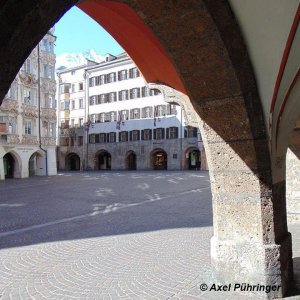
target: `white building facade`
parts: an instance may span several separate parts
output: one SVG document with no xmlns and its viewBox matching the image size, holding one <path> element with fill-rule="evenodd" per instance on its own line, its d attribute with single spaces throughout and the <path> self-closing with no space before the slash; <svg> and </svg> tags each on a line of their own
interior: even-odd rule
<svg viewBox="0 0 300 300">
<path fill-rule="evenodd" d="M 116 169 L 141 169 L 206 169 L 206 164 L 203 146 L 199 130 L 185 125 L 184 115 L 180 106 L 173 104 L 168 104 L 158 90 L 149 89 L 144 79 L 131 59 L 125 53 L 118 56 L 107 55 L 106 61 L 98 64 L 89 63 L 89 65 L 66 70 L 58 74 L 60 79 L 58 96 L 59 100 L 60 131 L 59 148 L 59 169 L 65 170 L 91 169 L 95 170 Z"/>
<path fill-rule="evenodd" d="M 55 72 L 55 64 L 54 43 L 56 38 L 51 31 L 48 33 L 31 53 L 21 68 L 18 74 L 12 84 L 0 108 L 0 179 L 11 178 L 24 178 L 35 175 L 41 176 L 46 175 L 53 175 L 57 174 L 56 152 L 56 104 L 55 96 L 56 90 L 56 85 L 54 76 Z"/>
</svg>

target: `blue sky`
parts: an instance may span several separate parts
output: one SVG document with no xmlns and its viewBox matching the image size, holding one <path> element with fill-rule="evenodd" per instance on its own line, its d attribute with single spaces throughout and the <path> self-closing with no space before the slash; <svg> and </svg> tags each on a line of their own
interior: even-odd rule
<svg viewBox="0 0 300 300">
<path fill-rule="evenodd" d="M 57 56 L 58 55 L 65 52 L 77 53 L 89 49 L 95 49 L 98 54 L 103 54 L 109 53 L 116 55 L 124 51 L 118 43 L 96 22 L 77 7 L 72 7 L 55 25 L 55 34 L 57 37 L 55 51 Z"/>
</svg>

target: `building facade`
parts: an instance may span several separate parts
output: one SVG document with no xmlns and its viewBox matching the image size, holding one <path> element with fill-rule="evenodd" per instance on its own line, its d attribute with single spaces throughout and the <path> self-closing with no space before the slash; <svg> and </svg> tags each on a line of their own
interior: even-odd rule
<svg viewBox="0 0 300 300">
<path fill-rule="evenodd" d="M 116 169 L 206 169 L 205 155 L 200 133 L 197 128 L 184 125 L 185 121 L 183 108 L 178 105 L 167 103 L 161 93 L 157 90 L 149 88 L 139 71 L 127 54 L 124 53 L 118 56 L 107 55 L 105 61 L 101 63 L 88 62 L 86 66 L 82 66 L 63 71 L 58 74 L 59 80 L 58 94 L 59 104 L 58 109 L 60 133 L 59 144 L 59 169 L 64 170 L 70 170 L 91 169 L 95 170 Z"/>
<path fill-rule="evenodd" d="M 55 175 L 57 172 L 56 159 L 56 104 L 55 95 L 56 91 L 55 76 L 55 64 L 54 43 L 56 38 L 53 34 L 53 30 L 48 32 L 36 48 L 35 47 L 21 68 L 13 82 L 0 108 L 0 179 L 11 178 L 24 178 L 35 175 Z"/>
</svg>

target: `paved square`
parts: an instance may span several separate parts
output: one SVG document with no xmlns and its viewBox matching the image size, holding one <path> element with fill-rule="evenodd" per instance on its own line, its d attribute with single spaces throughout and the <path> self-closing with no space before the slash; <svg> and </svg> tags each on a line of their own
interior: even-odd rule
<svg viewBox="0 0 300 300">
<path fill-rule="evenodd" d="M 1 198 L 0 205 L 0 299 L 168 299 L 247 299 L 248 297 L 230 295 L 226 293 L 210 292 L 202 293 L 199 288 L 200 284 L 212 282 L 210 268 L 210 239 L 212 235 L 212 215 L 210 185 L 207 172 L 191 171 L 179 172 L 161 171 L 163 172 L 112 172 L 64 173 L 50 178 L 38 177 L 20 180 L 9 180 L 0 183 Z"/>
</svg>

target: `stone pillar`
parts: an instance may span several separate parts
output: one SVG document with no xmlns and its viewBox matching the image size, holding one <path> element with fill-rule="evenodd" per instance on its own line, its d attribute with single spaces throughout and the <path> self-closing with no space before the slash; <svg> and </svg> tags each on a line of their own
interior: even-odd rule
<svg viewBox="0 0 300 300">
<path fill-rule="evenodd" d="M 278 298 L 284 295 L 292 278 L 292 261 L 291 236 L 287 231 L 285 205 L 285 181 L 273 184 L 271 166 L 267 139 L 259 132 L 253 133 L 247 129 L 247 116 L 242 104 L 242 98 L 237 97 L 233 99 L 226 99 L 221 102 L 216 100 L 202 105 L 203 114 L 208 114 L 214 127 L 219 129 L 218 133 L 207 124 L 203 125 L 202 131 L 210 173 L 213 207 L 214 236 L 211 240 L 211 257 L 214 280 L 220 283 L 244 283 L 254 285 L 279 285 L 279 290 L 268 293 L 262 292 L 255 293 L 267 298 Z M 225 110 L 229 115 L 224 118 L 235 118 L 239 120 L 240 128 L 229 129 L 224 126 L 225 122 L 218 124 L 222 118 Z M 222 106 L 227 106 L 227 112 Z"/>
<path fill-rule="evenodd" d="M 4 169 L 3 157 L 1 154 L 0 161 L 0 180 L 5 180 Z"/>
<path fill-rule="evenodd" d="M 287 209 L 287 214 L 288 222 L 300 222 L 300 160 L 294 152 L 288 147 L 286 158 L 286 187 Z"/>
<path fill-rule="evenodd" d="M 54 147 L 48 147 L 47 150 L 47 160 L 48 176 L 57 175 L 56 151 L 56 148 Z"/>
</svg>

